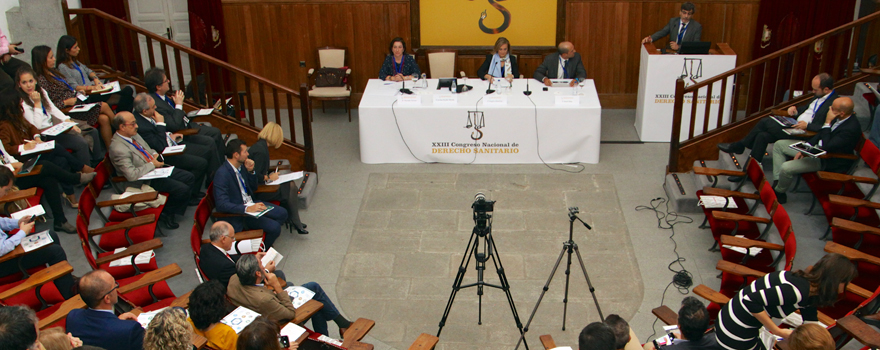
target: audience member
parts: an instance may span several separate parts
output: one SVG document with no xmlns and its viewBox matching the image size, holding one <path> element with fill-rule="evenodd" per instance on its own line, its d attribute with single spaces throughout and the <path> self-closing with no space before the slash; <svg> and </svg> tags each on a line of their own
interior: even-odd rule
<svg viewBox="0 0 880 350">
<path fill-rule="evenodd" d="M 83 95 L 77 93 L 76 89 L 64 80 L 61 73 L 55 67 L 55 55 L 49 46 L 40 45 L 32 49 L 32 62 L 37 81 L 43 89 L 45 89 L 49 98 L 57 103 L 58 108 L 63 109 L 84 103 L 78 98 Z M 94 108 L 83 112 L 71 113 L 71 117 L 85 122 L 90 125 L 99 125 L 100 134 L 105 145 L 109 145 L 112 136 L 111 121 L 114 112 L 107 103 L 100 102 L 100 108 Z"/>
<path fill-rule="evenodd" d="M 58 236 L 50 230 L 49 235 L 53 239 L 53 243 L 45 247 L 27 253 L 20 258 L 10 260 L 0 263 L 0 278 L 21 272 L 20 268 L 28 269 L 48 264 L 53 265 L 67 260 L 66 254 L 61 246 Z M 30 221 L 31 216 L 27 216 L 17 220 L 7 217 L 0 217 L 0 257 L 10 253 L 20 244 L 22 239 L 34 229 L 34 222 Z M 67 274 L 53 281 L 62 296 L 67 299 L 73 296 L 72 289 L 75 282 L 71 274 Z M 0 166 L 0 188 L 0 197 L 4 196 L 12 189 L 14 176 L 10 170 L 4 166 Z"/>
<path fill-rule="evenodd" d="M 669 46 L 672 50 L 678 50 L 682 42 L 700 41 L 702 29 L 700 23 L 692 19 L 695 12 L 695 5 L 690 2 L 686 2 L 681 5 L 680 16 L 671 18 L 666 26 L 650 36 L 643 38 L 641 42 L 643 44 L 655 41 L 670 35 Z"/>
<path fill-rule="evenodd" d="M 220 130 L 215 127 L 193 123 L 183 110 L 184 91 L 180 90 L 175 91 L 171 97 L 165 96 L 171 91 L 171 82 L 167 77 L 164 70 L 160 68 L 151 68 L 145 72 L 144 83 L 148 92 L 154 98 L 156 105 L 156 111 L 165 117 L 166 129 L 171 132 L 178 132 L 185 129 L 193 128 L 198 130 L 198 134 L 185 136 L 184 139 L 191 144 L 198 144 L 210 148 L 216 155 L 217 159 L 216 164 L 220 163 L 223 156 L 225 144 Z"/>
<path fill-rule="evenodd" d="M 156 111 L 154 99 L 145 93 L 140 93 L 135 97 L 133 110 L 138 126 L 138 134 L 147 142 L 148 146 L 160 153 L 164 152 L 165 148 L 183 144 L 183 136 L 179 134 L 172 134 L 166 131 L 166 125 L 164 116 Z M 214 172 L 219 165 L 216 156 L 211 148 L 197 144 L 186 143 L 183 153 L 165 157 L 167 164 L 189 171 L 195 178 L 194 185 L 201 186 L 207 175 L 212 178 Z M 209 178 L 208 183 L 212 182 Z"/>
<path fill-rule="evenodd" d="M 817 132 L 822 128 L 826 116 L 833 102 L 839 96 L 833 91 L 834 80 L 828 73 L 822 73 L 812 78 L 813 97 L 808 104 L 803 105 L 799 108 L 794 106 L 790 107 L 787 111 L 790 116 L 796 117 L 798 122 L 794 127 L 796 129 Z M 741 154 L 747 148 L 751 149 L 750 156 L 759 162 L 762 161 L 768 144 L 784 139 L 792 139 L 803 138 L 796 135 L 790 135 L 784 131 L 785 128 L 772 117 L 767 117 L 760 120 L 744 139 L 731 143 L 719 143 L 718 147 L 722 152 Z M 736 178 L 731 180 L 737 181 L 742 178 Z"/>
<path fill-rule="evenodd" d="M 28 63 L 11 56 L 22 54 L 24 52 L 22 48 L 20 52 L 18 46 L 22 43 L 12 44 L 11 45 L 6 35 L 0 30 L 0 90 L 11 88 L 14 84 L 13 78 L 16 72 L 22 67 L 29 67 Z"/>
<path fill-rule="evenodd" d="M 76 90 L 84 93 L 96 90 L 104 90 L 105 87 L 98 77 L 97 74 L 86 65 L 78 61 L 78 55 L 81 49 L 74 36 L 64 35 L 59 38 L 56 51 L 57 59 L 55 68 L 61 73 L 61 77 L 71 86 Z M 117 107 L 116 111 L 132 111 L 134 91 L 130 85 L 121 88 L 119 92 L 108 94 L 90 94 L 85 102 L 88 103 L 103 102 L 107 102 L 113 97 L 118 97 Z"/>
<path fill-rule="evenodd" d="M 395 37 L 391 42 L 389 46 L 389 53 L 386 57 L 380 69 L 379 75 L 379 79 L 387 81 L 398 81 L 411 80 L 420 76 L 421 72 L 414 58 L 410 55 L 406 54 L 406 45 L 404 40 L 400 37 Z"/>
<path fill-rule="evenodd" d="M 193 348 L 191 341 L 193 331 L 187 320 L 186 312 L 182 308 L 174 307 L 170 307 L 164 309 L 155 315 L 148 325 L 143 338 L 143 350 L 189 350 Z"/>
<path fill-rule="evenodd" d="M 265 316 L 260 316 L 242 330 L 238 337 L 236 345 L 236 350 L 283 350 L 279 341 L 280 328 L 277 324 Z M 293 339 L 289 339 L 290 346 L 287 349 L 293 350 L 298 349 L 298 344 Z"/>
<path fill-rule="evenodd" d="M 512 49 L 507 38 L 503 37 L 499 37 L 494 44 L 493 50 L 486 58 L 481 66 L 478 70 L 477 74 L 481 79 L 486 80 L 494 78 L 515 78 L 519 77 L 517 57 L 511 53 Z"/>
<path fill-rule="evenodd" d="M 834 350 L 836 346 L 834 341 L 831 335 L 827 329 L 815 323 L 806 323 L 795 328 L 792 332 L 789 338 L 788 348 L 791 350 Z"/>
<path fill-rule="evenodd" d="M 82 299 L 88 308 L 71 310 L 66 319 L 67 331 L 87 344 L 107 349 L 122 350 L 128 349 L 139 350 L 143 348 L 144 330 L 137 321 L 137 317 L 131 313 L 125 313 L 117 317 L 113 312 L 114 306 L 118 301 L 118 291 L 119 285 L 111 275 L 103 270 L 94 270 L 82 276 L 78 282 L 80 295 Z"/>
<path fill-rule="evenodd" d="M 818 313 L 817 308 L 833 305 L 850 281 L 857 276 L 856 266 L 843 255 L 831 253 L 824 256 L 808 271 L 784 271 L 767 274 L 765 278 L 757 279 L 737 293 L 721 310 L 716 321 L 716 335 L 718 343 L 726 349 L 764 349 L 759 337 L 760 324 L 775 336 L 788 338 L 793 330 L 779 328 L 771 318 L 783 318 L 799 309 L 804 321 L 816 322 Z"/>
<path fill-rule="evenodd" d="M 580 81 L 586 79 L 587 74 L 580 55 L 575 49 L 571 42 L 565 41 L 558 44 L 557 51 L 547 56 L 539 67 L 534 71 L 534 79 L 541 81 L 547 86 L 553 85 L 551 79 L 571 79 L 569 85 L 573 87 Z"/>
<path fill-rule="evenodd" d="M 39 331 L 37 326 L 38 320 L 34 311 L 25 306 L 6 306 L 0 308 L 0 343 L 4 349 L 11 350 L 39 350 L 40 348 L 38 341 Z"/>
<path fill-rule="evenodd" d="M 232 139 L 226 147 L 226 160 L 216 173 L 213 186 L 215 205 L 216 210 L 221 213 L 242 214 L 242 216 L 221 218 L 233 226 L 237 233 L 243 230 L 262 229 L 265 235 L 264 242 L 267 250 L 280 235 L 281 225 L 289 219 L 287 211 L 284 207 L 267 205 L 264 201 L 255 201 L 253 197 L 258 186 L 257 177 L 254 171 L 255 162 L 247 158 L 249 154 L 245 143 L 239 139 Z M 272 208 L 258 217 L 252 215 L 266 210 L 271 206 Z"/>
<path fill-rule="evenodd" d="M 578 344 L 579 350 L 615 350 L 616 338 L 613 330 L 605 324 L 601 322 L 593 322 L 584 328 L 579 335 Z"/>
<path fill-rule="evenodd" d="M 231 327 L 220 322 L 228 313 L 229 306 L 225 297 L 226 289 L 225 285 L 215 279 L 196 286 L 189 298 L 189 321 L 195 333 L 206 338 L 208 347 L 217 350 L 234 350 L 238 336 Z"/>
<path fill-rule="evenodd" d="M 688 296 L 683 300 L 678 313 L 678 333 L 672 344 L 661 347 L 661 350 L 720 350 L 715 334 L 706 334 L 710 321 L 707 309 L 700 300 L 692 296 Z M 649 342 L 645 344 L 645 349 L 650 350 L 654 349 L 653 342 Z"/>
<path fill-rule="evenodd" d="M 165 164 L 157 159 L 159 154 L 148 146 L 145 140 L 137 134 L 138 126 L 134 115 L 128 112 L 121 112 L 113 118 L 114 128 L 118 129 L 114 135 L 109 148 L 110 159 L 117 173 L 125 177 L 128 182 L 133 182 L 140 186 L 143 181 L 137 179 L 157 168 L 162 168 Z M 176 222 L 175 214 L 184 215 L 187 205 L 198 205 L 199 187 L 195 185 L 195 179 L 192 173 L 182 169 L 175 168 L 169 177 L 147 180 L 150 186 L 160 192 L 167 193 L 168 197 L 159 219 L 167 228 L 174 229 L 180 226 Z"/>
<path fill-rule="evenodd" d="M 615 342 L 614 347 L 618 350 L 623 350 L 626 346 L 630 339 L 630 328 L 628 323 L 622 318 L 616 314 L 611 314 L 602 322 L 606 325 L 613 331 L 615 338 Z"/>
<path fill-rule="evenodd" d="M 246 307 L 268 317 L 277 322 L 286 322 L 292 320 L 295 316 L 296 310 L 293 306 L 290 297 L 284 289 L 287 283 L 279 279 L 276 274 L 268 271 L 254 255 L 243 255 L 236 263 L 236 274 L 230 278 L 227 288 L 227 295 L 234 304 Z M 312 299 L 323 304 L 323 308 L 311 317 L 312 324 L 314 331 L 329 336 L 327 322 L 333 320 L 340 329 L 340 337 L 350 326 L 350 322 L 343 316 L 339 312 L 318 283 L 310 282 L 301 286 L 315 293 Z"/>
<path fill-rule="evenodd" d="M 212 226 L 209 235 L 211 242 L 202 244 L 199 259 L 199 265 L 201 270 L 209 280 L 218 280 L 224 287 L 228 285 L 229 278 L 236 273 L 235 264 L 239 258 L 238 254 L 229 255 L 228 251 L 232 250 L 236 242 L 234 229 L 228 222 L 222 221 L 217 221 Z M 264 268 L 275 274 L 279 279 L 286 280 L 284 273 L 279 270 L 276 271 L 274 261 L 270 261 Z M 256 257 L 259 261 L 265 256 L 266 252 L 257 252 Z"/>
<path fill-rule="evenodd" d="M 39 342 L 45 350 L 104 350 L 100 348 L 82 344 L 84 343 L 78 338 L 73 336 L 69 333 L 65 333 L 63 328 L 59 327 L 54 327 L 39 331 Z"/>
<path fill-rule="evenodd" d="M 269 155 L 269 147 L 276 149 L 280 148 L 283 143 L 283 131 L 280 125 L 273 122 L 269 122 L 263 128 L 258 135 L 258 139 L 248 150 L 249 156 L 254 162 L 254 171 L 259 184 L 262 185 L 270 181 L 274 181 L 278 179 L 279 175 L 277 171 L 270 173 L 271 165 Z M 301 222 L 299 214 L 298 188 L 291 182 L 285 182 L 279 186 L 279 191 L 268 193 L 257 193 L 255 197 L 259 200 L 266 201 L 277 201 L 288 211 L 288 217 L 287 224 L 296 229 L 299 234 L 307 234 L 306 225 Z"/>
<path fill-rule="evenodd" d="M 780 140 L 774 144 L 773 153 L 773 171 L 776 182 L 774 190 L 780 204 L 786 203 L 787 199 L 786 193 L 793 184 L 794 178 L 799 174 L 822 170 L 830 172 L 846 173 L 853 164 L 853 160 L 838 158 L 823 159 L 807 156 L 789 147 L 798 140 Z M 840 97 L 835 100 L 826 115 L 824 124 L 817 134 L 807 141 L 811 145 L 816 146 L 830 153 L 852 154 L 862 137 L 860 124 L 856 118 L 852 117 L 853 103 L 849 97 Z M 789 156 L 794 158 L 789 160 Z"/>
</svg>

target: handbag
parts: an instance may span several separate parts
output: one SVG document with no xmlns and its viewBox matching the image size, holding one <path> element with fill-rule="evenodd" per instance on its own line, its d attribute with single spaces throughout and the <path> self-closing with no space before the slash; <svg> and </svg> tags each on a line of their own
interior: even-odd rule
<svg viewBox="0 0 880 350">
<path fill-rule="evenodd" d="M 315 87 L 340 87 L 345 85 L 344 81 L 345 75 L 346 70 L 342 68 L 333 68 L 325 67 L 317 70 L 316 74 L 315 83 Z"/>
</svg>

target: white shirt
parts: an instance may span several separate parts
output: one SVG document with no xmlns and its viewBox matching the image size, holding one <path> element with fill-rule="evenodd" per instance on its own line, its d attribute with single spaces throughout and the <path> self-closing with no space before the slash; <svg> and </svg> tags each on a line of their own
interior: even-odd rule
<svg viewBox="0 0 880 350">
<path fill-rule="evenodd" d="M 567 62 L 567 59 L 562 59 L 561 56 L 559 62 L 558 66 L 558 70 L 557 79 L 565 79 L 565 69 L 564 64 L 568 63 Z"/>
<path fill-rule="evenodd" d="M 2 143 L 1 141 L 0 144 L 0 158 L 10 170 L 14 170 L 11 165 L 11 163 L 15 163 L 19 161 L 16 159 L 7 152 L 6 152 L 5 148 Z"/>
<path fill-rule="evenodd" d="M 227 161 L 234 170 L 236 174 L 236 181 L 241 193 L 244 204 L 246 208 L 254 204 L 253 200 L 249 194 L 248 196 L 246 189 L 242 185 L 244 180 L 240 172 L 240 168 L 236 168 L 227 158 Z"/>
<path fill-rule="evenodd" d="M 808 124 L 811 123 L 814 117 L 814 113 L 818 110 L 819 106 L 821 106 L 833 92 L 829 93 L 822 97 L 814 100 L 808 107 L 797 119 L 800 123 L 802 121 Z"/>
<path fill-rule="evenodd" d="M 42 89 L 43 95 L 47 97 L 41 100 L 42 107 L 33 107 L 22 101 L 22 105 L 25 119 L 37 128 L 42 130 L 50 127 L 54 125 L 52 118 L 56 118 L 61 122 L 68 121 L 70 118 L 61 112 L 48 97 L 47 93 Z"/>
</svg>

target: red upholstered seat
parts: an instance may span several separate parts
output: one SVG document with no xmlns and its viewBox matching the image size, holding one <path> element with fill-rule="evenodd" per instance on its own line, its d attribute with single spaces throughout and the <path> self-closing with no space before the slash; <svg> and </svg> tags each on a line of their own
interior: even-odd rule
<svg viewBox="0 0 880 350">
<path fill-rule="evenodd" d="M 152 286 L 152 291 L 158 300 L 154 300 L 150 293 L 150 288 L 146 287 L 138 289 L 134 291 L 120 295 L 120 297 L 136 306 L 145 308 L 145 311 L 151 311 L 146 309 L 147 308 L 158 302 L 163 302 L 169 299 L 165 305 L 170 304 L 176 297 L 168 285 L 165 281 L 160 281 Z M 141 275 L 117 280 L 120 286 L 123 286 L 136 281 L 141 278 Z M 162 308 L 160 307 L 156 307 L 155 309 Z"/>
<path fill-rule="evenodd" d="M 30 289 L 1 302 L 6 305 L 24 305 L 34 310 L 39 310 L 43 307 L 37 296 L 37 289 Z M 50 305 L 60 303 L 65 300 L 61 295 L 53 283 L 50 282 L 40 286 L 39 290 L 40 296 Z M 8 290 L 25 282 L 25 280 L 9 283 L 11 284 L 0 285 L 0 292 Z"/>
</svg>

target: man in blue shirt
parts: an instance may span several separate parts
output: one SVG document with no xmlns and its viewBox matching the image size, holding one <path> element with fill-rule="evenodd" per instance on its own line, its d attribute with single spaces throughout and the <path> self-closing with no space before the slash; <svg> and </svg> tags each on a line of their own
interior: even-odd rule
<svg viewBox="0 0 880 350">
<path fill-rule="evenodd" d="M 17 259 L 13 259 L 0 263 L 0 277 L 4 277 L 21 272 L 19 265 L 24 268 L 28 269 L 40 266 L 52 265 L 66 260 L 66 255 L 56 234 L 50 230 L 50 235 L 53 240 L 52 244 L 30 252 Z M 4 256 L 16 249 L 26 235 L 33 230 L 34 224 L 29 215 L 18 220 L 6 217 L 0 217 L 0 256 Z M 14 174 L 5 166 L 0 166 L 0 197 L 4 197 L 13 187 Z M 73 297 L 72 288 L 74 281 L 72 275 L 68 274 L 55 280 L 54 282 L 61 295 L 66 299 Z"/>
</svg>

